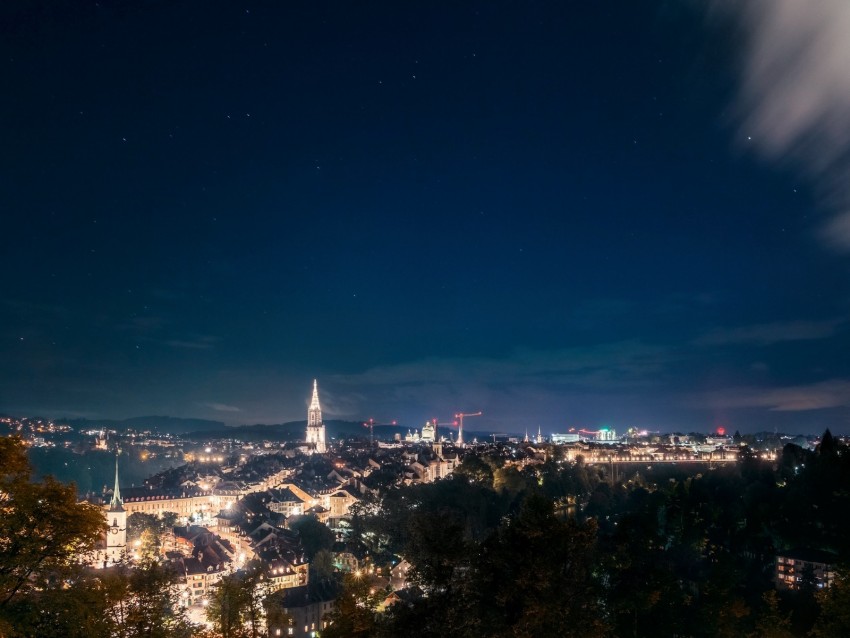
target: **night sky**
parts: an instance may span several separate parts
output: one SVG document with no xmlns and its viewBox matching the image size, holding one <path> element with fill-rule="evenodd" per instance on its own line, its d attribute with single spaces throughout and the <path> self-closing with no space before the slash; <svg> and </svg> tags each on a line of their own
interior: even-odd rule
<svg viewBox="0 0 850 638">
<path fill-rule="evenodd" d="M 469 428 L 503 431 L 609 426 L 691 431 L 715 428 L 809 432 L 850 430 L 850 222 L 844 211 L 850 127 L 850 46 L 835 44 L 850 22 L 847 5 L 827 0 L 796 16 L 793 0 L 742 3 L 601 1 L 519 2 L 56 2 L 4 2 L 0 11 L 0 231 L 3 265 L 0 287 L 0 411 L 17 415 L 117 418 L 153 414 L 214 419 L 236 424 L 304 419 L 313 378 L 318 378 L 326 418 L 396 420 L 411 427 L 461 411 L 484 411 Z"/>
</svg>

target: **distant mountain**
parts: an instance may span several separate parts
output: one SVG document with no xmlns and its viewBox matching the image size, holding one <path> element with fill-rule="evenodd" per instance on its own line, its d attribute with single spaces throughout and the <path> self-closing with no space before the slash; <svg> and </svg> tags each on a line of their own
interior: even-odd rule
<svg viewBox="0 0 850 638">
<path fill-rule="evenodd" d="M 189 418 L 181 418 L 166 416 L 144 416 L 124 419 L 62 419 L 58 422 L 66 423 L 77 429 L 100 429 L 104 428 L 121 429 L 152 430 L 167 434 L 183 434 L 201 430 L 209 432 L 219 432 L 229 429 L 223 422 L 203 419 Z"/>
</svg>

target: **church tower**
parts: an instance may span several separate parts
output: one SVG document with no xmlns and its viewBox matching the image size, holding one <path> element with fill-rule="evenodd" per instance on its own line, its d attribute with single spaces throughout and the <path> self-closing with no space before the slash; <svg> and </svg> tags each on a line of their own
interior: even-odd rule
<svg viewBox="0 0 850 638">
<path fill-rule="evenodd" d="M 314 384 L 312 398 L 308 410 L 306 436 L 306 443 L 310 446 L 314 447 L 316 453 L 326 453 L 326 446 L 325 427 L 323 423 L 318 394 L 317 382 L 314 378 Z"/>
<path fill-rule="evenodd" d="M 109 509 L 105 512 L 108 528 L 106 541 L 105 564 L 108 565 L 120 562 L 126 550 L 126 530 L 127 514 L 123 507 L 123 499 L 121 499 L 118 472 L 118 460 L 116 456 L 115 482 L 113 494 Z"/>
</svg>

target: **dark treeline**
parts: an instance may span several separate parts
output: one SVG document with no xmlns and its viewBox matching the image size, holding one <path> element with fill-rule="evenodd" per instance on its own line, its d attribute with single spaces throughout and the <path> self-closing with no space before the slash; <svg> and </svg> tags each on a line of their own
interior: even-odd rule
<svg viewBox="0 0 850 638">
<path fill-rule="evenodd" d="M 447 631 L 464 636 L 743 636 L 762 637 L 850 635 L 850 586 L 839 576 L 832 589 L 819 591 L 807 576 L 798 591 L 777 591 L 773 582 L 776 552 L 797 546 L 831 552 L 839 569 L 848 562 L 850 535 L 846 533 L 850 492 L 850 451 L 827 433 L 816 452 L 788 444 L 776 463 L 761 460 L 744 448 L 741 462 L 712 469 L 675 466 L 636 473 L 614 483 L 604 467 L 556 461 L 556 448 L 545 463 L 524 468 L 502 467 L 502 459 L 468 457 L 452 477 L 435 483 L 390 489 L 380 503 L 358 505 L 351 537 L 366 545 L 379 560 L 398 554 L 411 563 L 411 594 L 380 613 L 382 598 L 349 576 L 331 627 L 322 636 L 443 636 Z"/>
</svg>

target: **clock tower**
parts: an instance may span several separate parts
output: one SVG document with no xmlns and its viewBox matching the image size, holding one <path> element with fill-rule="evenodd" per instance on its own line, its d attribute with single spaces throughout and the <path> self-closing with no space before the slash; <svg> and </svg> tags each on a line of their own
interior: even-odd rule
<svg viewBox="0 0 850 638">
<path fill-rule="evenodd" d="M 126 551 L 126 530 L 127 514 L 123 507 L 123 499 L 121 499 L 118 475 L 118 461 L 116 456 L 115 486 L 110 506 L 105 514 L 108 527 L 106 537 L 105 566 L 115 564 L 121 561 Z"/>
</svg>

